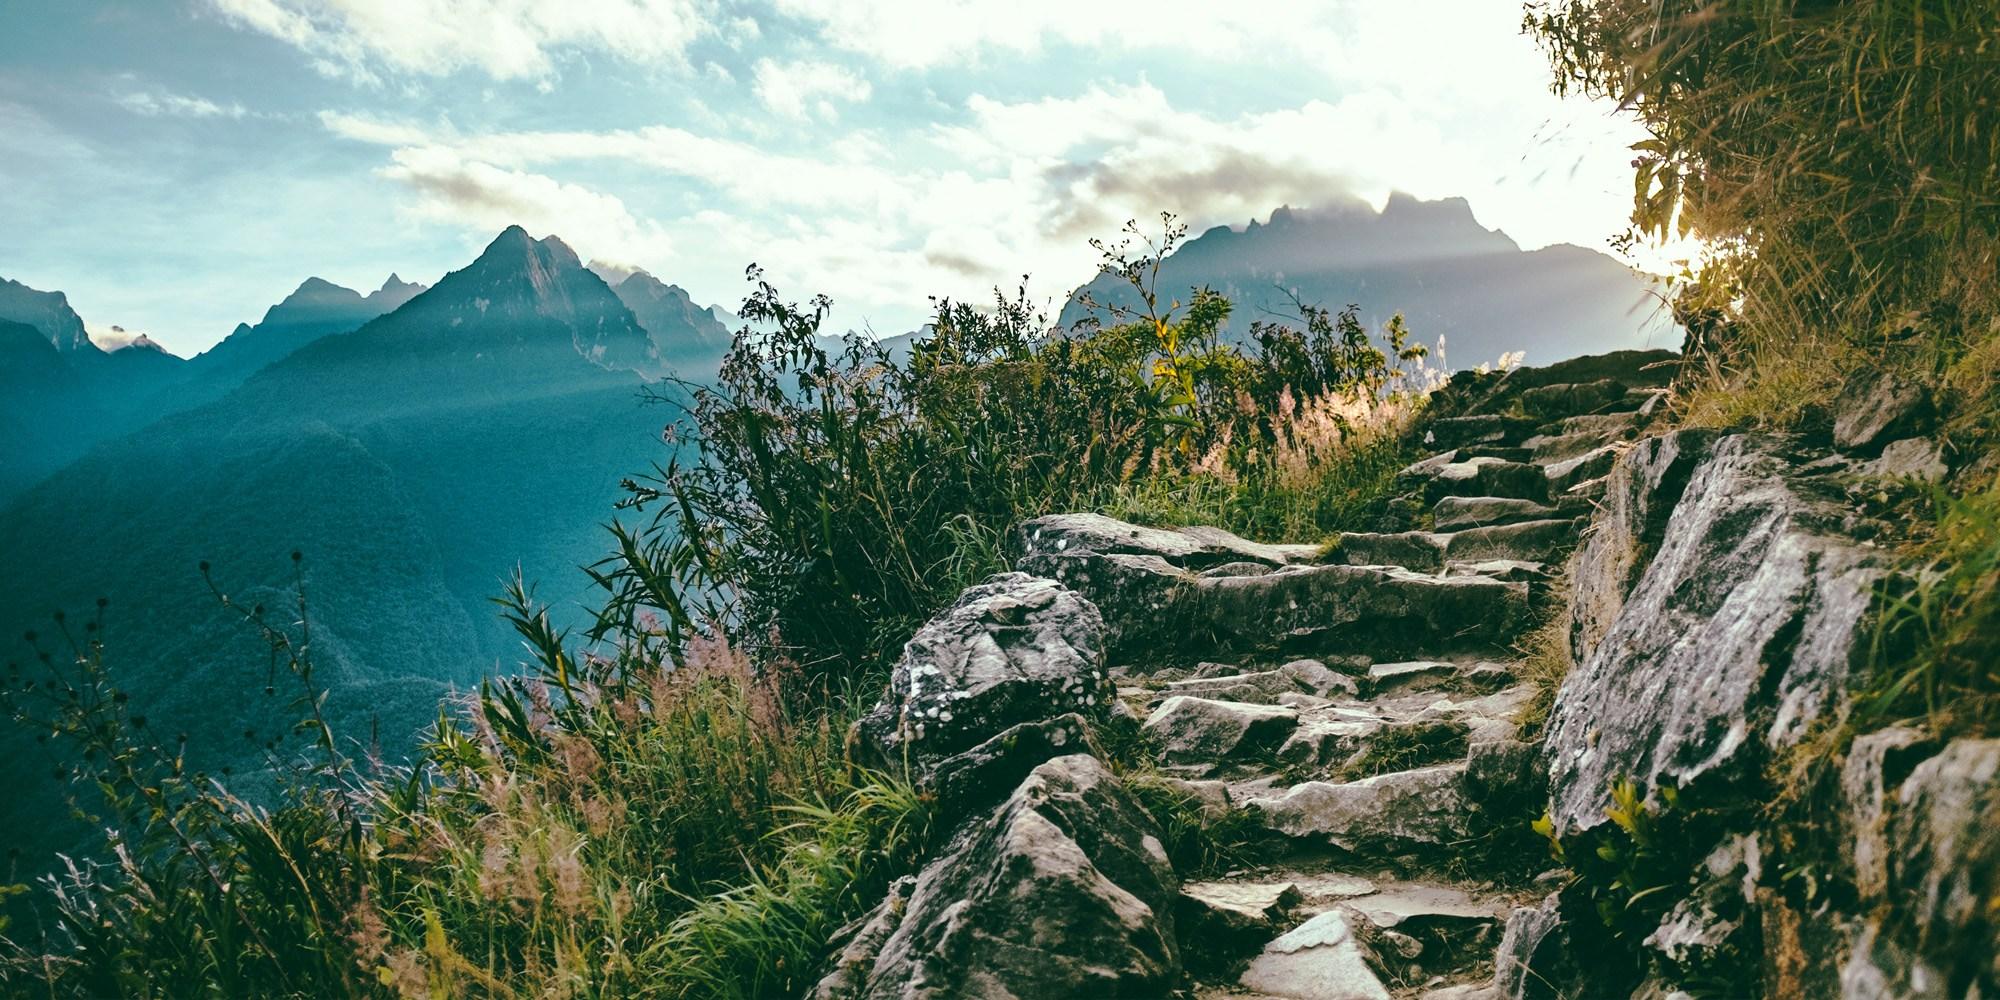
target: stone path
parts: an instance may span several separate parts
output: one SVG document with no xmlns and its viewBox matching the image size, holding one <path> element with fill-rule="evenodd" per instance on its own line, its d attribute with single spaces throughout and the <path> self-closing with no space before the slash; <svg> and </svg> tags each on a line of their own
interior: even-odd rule
<svg viewBox="0 0 2000 1000">
<path fill-rule="evenodd" d="M 1525 818 L 1507 811 L 1539 798 L 1536 749 L 1520 740 L 1522 711 L 1534 700 L 1515 646 L 1534 621 L 1603 488 L 1603 475 L 1661 403 L 1660 376 L 1630 364 L 1612 377 L 1562 382 L 1558 365 L 1433 423 L 1434 455 L 1406 469 L 1401 479 L 1418 514 L 1413 531 L 1343 534 L 1331 551 L 1254 545 L 1210 529 L 1167 533 L 1074 514 L 1045 518 L 1022 527 L 1023 571 L 1059 578 L 1104 608 L 1119 699 L 1138 716 L 1163 769 L 1187 793 L 1218 808 L 1242 809 L 1285 847 L 1262 865 L 1183 885 L 1176 924 L 1197 996 L 1340 1000 L 1493 996 L 1493 961 L 1511 911 L 1536 904 L 1549 888 L 1481 867 L 1496 829 L 1518 836 Z M 1132 658 L 1162 648 L 1187 650 L 1193 662 L 1161 663 Z"/>
</svg>

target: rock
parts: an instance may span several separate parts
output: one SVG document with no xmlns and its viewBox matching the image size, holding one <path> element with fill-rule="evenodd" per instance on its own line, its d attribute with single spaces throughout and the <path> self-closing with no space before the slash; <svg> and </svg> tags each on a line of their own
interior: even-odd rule
<svg viewBox="0 0 2000 1000">
<path fill-rule="evenodd" d="M 1457 677 L 1458 668 L 1450 663 L 1434 661 L 1407 661 L 1403 662 L 1374 664 L 1367 673 L 1369 691 L 1376 696 L 1389 692 L 1426 690 L 1446 685 Z"/>
<path fill-rule="evenodd" d="M 1618 609 L 1601 636 L 1566 677 L 1548 722 L 1547 742 L 1552 788 L 1551 820 L 1562 835 L 1603 822 L 1612 782 L 1629 777 L 1651 790 L 1667 782 L 1686 788 L 1700 780 L 1741 778 L 1763 753 L 1793 745 L 1846 684 L 1867 646 L 1864 624 L 1880 571 L 1875 553 L 1836 532 L 1844 509 L 1796 486 L 1790 472 L 1796 461 L 1779 439 L 1738 434 L 1717 440 L 1703 450 L 1662 531 L 1657 550 L 1621 603 L 1615 595 L 1582 596 L 1571 608 L 1580 620 L 1615 605 Z M 1629 557 L 1593 543 L 1578 554 L 1577 585 L 1611 587 L 1631 570 L 1620 568 Z M 1630 481 L 1643 481 L 1667 450 L 1642 447 Z"/>
<path fill-rule="evenodd" d="M 1714 441 L 1712 432 L 1685 431 L 1639 441 L 1608 474 L 1602 513 L 1592 521 L 1570 562 L 1573 585 L 1570 606 L 1572 622 L 1572 658 L 1577 661 L 1597 646 L 1619 612 L 1645 563 L 1664 535 L 1667 522 L 1695 469 Z"/>
<path fill-rule="evenodd" d="M 1911 950 L 1942 974 L 1948 996 L 1969 996 L 1975 991 L 1989 996 L 2000 983 L 2000 921 L 1994 921 L 1995 900 L 2000 898 L 2000 777 L 2000 739 L 1958 739 L 1934 756 L 1915 765 L 1897 792 L 1898 805 L 1888 824 L 1888 899 L 1900 901 L 1899 911 L 1908 923 L 1908 936 L 1898 935 L 1896 943 Z"/>
<path fill-rule="evenodd" d="M 1015 787 L 1038 765 L 1057 756 L 1092 751 L 1088 722 L 1078 713 L 1067 713 L 1053 719 L 1018 724 L 971 749 L 953 755 L 933 765 L 921 784 L 937 798 L 938 821 L 944 822 L 984 805 Z"/>
<path fill-rule="evenodd" d="M 828 945 L 834 953 L 825 973 L 810 995 L 815 1000 L 831 1000 L 865 996 L 868 976 L 877 957 L 890 937 L 897 929 L 919 880 L 914 876 L 904 876 L 891 883 L 882 902 L 858 920 L 835 932 Z"/>
<path fill-rule="evenodd" d="M 1843 861 L 1851 871 L 1856 890 L 1865 903 L 1883 899 L 1887 889 L 1889 855 L 1886 824 L 1892 790 L 1904 780 L 1917 762 L 1936 748 L 1923 731 L 1908 727 L 1891 727 L 1854 738 L 1843 766 L 1840 783 L 1850 834 L 1843 846 Z"/>
<path fill-rule="evenodd" d="M 1857 469 L 1863 474 L 1888 478 L 1913 479 L 1922 482 L 1939 482 L 1951 471 L 1943 458 L 1942 448 L 1937 441 L 1926 438 L 1905 438 L 1886 445 L 1878 458 L 1860 465 Z"/>
<path fill-rule="evenodd" d="M 856 724 L 858 742 L 880 762 L 894 767 L 906 762 L 920 776 L 941 759 L 973 747 L 1016 725 L 1078 711 L 1088 720 L 1106 717 L 1116 694 L 1103 665 L 1103 624 L 1095 606 L 1052 580 L 1008 572 L 966 590 L 953 605 L 919 629 L 902 651 L 882 700 Z"/>
<path fill-rule="evenodd" d="M 1568 997 L 1621 995 L 1614 991 L 1589 992 L 1577 988 L 1583 977 L 1579 964 L 1580 956 L 1568 934 L 1559 893 L 1550 893 L 1538 906 L 1517 908 L 1507 917 L 1495 957 L 1494 991 L 1505 1000 L 1554 1000 Z"/>
<path fill-rule="evenodd" d="M 1755 835 L 1728 838 L 1705 858 L 1694 888 L 1671 909 L 1642 944 L 1683 980 L 1747 982 L 1754 978 L 1756 941 L 1745 934 L 1762 870 L 1761 844 Z"/>
<path fill-rule="evenodd" d="M 1270 828 L 1291 837 L 1321 841 L 1348 853 L 1391 859 L 1434 854 L 1473 835 L 1470 804 L 1465 800 L 1462 784 L 1463 762 L 1379 775 L 1348 783 L 1308 782 L 1294 786 L 1277 797 L 1253 798 L 1243 806 Z"/>
<path fill-rule="evenodd" d="M 1871 377 L 1854 378 L 1846 382 L 1833 404 L 1835 446 L 1846 450 L 1871 452 L 1893 438 L 1923 431 L 1933 413 L 1929 393 L 1924 384 L 1897 372 L 1884 370 Z"/>
<path fill-rule="evenodd" d="M 1525 390 L 1518 397 L 1522 410 L 1532 417 L 1549 418 L 1589 413 L 1623 398 L 1627 395 L 1627 387 L 1617 380 L 1608 378 L 1579 383 L 1548 384 Z"/>
<path fill-rule="evenodd" d="M 1093 757 L 1073 754 L 1041 764 L 994 812 L 959 828 L 937 858 L 924 866 L 899 907 L 892 896 L 841 954 L 836 968 L 811 994 L 818 1000 L 1002 1000 L 1006 998 L 1089 996 L 1165 996 L 1178 986 L 1182 972 L 1172 921 L 1179 889 L 1150 819 L 1109 771 Z"/>
<path fill-rule="evenodd" d="M 1530 500 L 1494 497 L 1454 497 L 1442 497 L 1433 508 L 1433 527 L 1439 531 L 1506 524 L 1517 522 L 1549 519 L 1556 515 L 1555 508 Z"/>
<path fill-rule="evenodd" d="M 1142 658 L 1153 666 L 1214 656 L 1281 653 L 1299 643 L 1368 642 L 1413 643 L 1417 638 L 1445 637 L 1447 645 L 1491 646 L 1526 614 L 1526 586 L 1477 576 L 1443 580 L 1391 567 L 1289 564 L 1256 576 L 1202 577 L 1173 562 L 1199 546 L 1190 537 L 1218 544 L 1206 534 L 1165 533 L 1174 540 L 1152 554 L 1131 551 L 1141 542 L 1164 534 L 1128 525 L 1129 533 L 1106 526 L 1120 523 L 1090 515 L 1094 535 L 1055 534 L 1048 517 L 1025 523 L 1017 533 L 1029 550 L 1017 563 L 1023 570 L 1053 575 L 1088 598 L 1103 613 L 1109 655 L 1120 664 Z M 1091 539 L 1124 538 L 1123 550 Z"/>
<path fill-rule="evenodd" d="M 1205 882 L 1183 884 L 1174 922 L 1181 935 L 1182 952 L 1189 967 L 1226 968 L 1245 955 L 1252 953 L 1279 933 L 1290 911 L 1304 899 L 1297 885 L 1291 882 Z"/>
<path fill-rule="evenodd" d="M 1331 911 L 1319 915 L 1270 943 L 1239 979 L 1244 988 L 1292 1000 L 1389 1000 L 1389 993 L 1370 968 L 1371 956 L 1365 952 L 1342 913 Z"/>
<path fill-rule="evenodd" d="M 1465 777 L 1465 790 L 1468 800 L 1490 813 L 1499 814 L 1538 815 L 1547 799 L 1547 772 L 1538 745 L 1510 739 L 1473 742 L 1469 747 Z"/>
<path fill-rule="evenodd" d="M 1277 669 L 1279 673 L 1291 679 L 1299 688 L 1321 697 L 1337 694 L 1353 697 L 1358 695 L 1358 684 L 1355 679 L 1328 666 L 1325 662 L 1315 659 L 1298 659 L 1285 663 Z"/>
<path fill-rule="evenodd" d="M 1169 763 L 1218 765 L 1278 747 L 1297 726 L 1298 712 L 1289 707 L 1218 701 L 1177 694 L 1163 702 L 1146 721 L 1142 731 L 1151 738 L 1161 758 Z"/>
</svg>

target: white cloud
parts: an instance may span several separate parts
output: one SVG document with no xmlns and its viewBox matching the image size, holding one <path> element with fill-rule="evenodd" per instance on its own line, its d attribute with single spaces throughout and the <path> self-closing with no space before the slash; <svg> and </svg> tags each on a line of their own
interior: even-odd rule
<svg viewBox="0 0 2000 1000">
<path fill-rule="evenodd" d="M 329 112 L 321 118 L 336 135 L 389 148 L 388 175 L 416 191 L 424 216 L 487 230 L 515 220 L 499 209 L 541 212 L 533 229 L 558 232 L 588 254 L 670 275 L 759 261 L 791 288 L 823 289 L 864 310 L 920 310 L 928 293 L 968 297 L 1031 272 L 1051 296 L 1088 277 L 1096 259 L 1085 238 L 1113 235 L 1125 220 L 1176 211 L 1195 229 L 1264 217 L 1281 203 L 1303 208 L 1360 198 L 1379 204 L 1394 189 L 1427 198 L 1466 196 L 1482 221 L 1531 248 L 1565 240 L 1600 247 L 1628 209 L 1624 149 L 1638 129 L 1600 104 L 1559 101 L 1547 93 L 1544 59 L 1517 31 L 1518 9 L 1492 0 L 1449 0 L 1399 5 L 1348 0 L 1310 8 L 1276 0 L 1241 0 L 1222 9 L 1204 0 L 1170 0 L 1138 10 L 1040 0 L 994 5 L 938 0 L 890 0 L 862 11 L 845 0 L 778 0 L 781 13 L 819 27 L 831 47 L 910 69 L 1067 44 L 1109 51 L 1184 47 L 1225 70 L 1269 74 L 1285 86 L 1253 87 L 1225 99 L 1184 85 L 1157 86 L 1135 75 L 1050 92 L 992 80 L 989 95 L 939 101 L 923 117 L 852 130 L 809 146 L 738 141 L 720 120 L 592 130 L 471 131 Z M 789 120 L 831 119 L 845 102 L 916 81 L 865 77 L 836 63 L 755 61 L 754 97 Z M 681 194 L 681 203 L 636 216 L 605 179 L 581 187 L 578 177 L 612 178 Z"/>
<path fill-rule="evenodd" d="M 630 264 L 658 258 L 669 252 L 671 244 L 656 224 L 635 219 L 620 198 L 538 174 L 509 169 L 465 157 L 447 149 L 433 146 L 398 149 L 380 174 L 409 186 L 417 195 L 413 215 L 491 233 L 516 223 L 536 232 L 556 232 L 610 264 Z"/>
<path fill-rule="evenodd" d="M 374 82 L 380 69 L 396 74 L 438 76 L 473 69 L 497 79 L 544 78 L 553 73 L 556 55 L 564 52 L 601 53 L 632 63 L 681 65 L 688 45 L 708 29 L 712 0 L 207 0 L 212 8 L 232 23 L 286 42 L 311 55 L 321 72 Z"/>
<path fill-rule="evenodd" d="M 199 118 L 225 117 L 239 119 L 250 113 L 239 102 L 221 105 L 204 98 L 175 94 L 163 91 L 134 91 L 119 95 L 113 99 L 122 107 L 136 114 L 149 117 L 165 116 Z"/>
<path fill-rule="evenodd" d="M 871 96 L 872 88 L 868 82 L 846 68 L 824 62 L 810 61 L 783 63 L 764 58 L 755 65 L 753 90 L 758 99 L 773 112 L 793 120 L 804 121 L 815 115 L 827 121 L 837 117 L 837 104 L 865 101 Z"/>
</svg>

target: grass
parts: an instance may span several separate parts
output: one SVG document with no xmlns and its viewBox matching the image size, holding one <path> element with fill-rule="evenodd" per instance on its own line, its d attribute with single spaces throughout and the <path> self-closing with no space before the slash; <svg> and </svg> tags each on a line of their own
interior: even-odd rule
<svg viewBox="0 0 2000 1000">
<path fill-rule="evenodd" d="M 1871 676 L 1857 699 L 1858 716 L 1869 725 L 1917 717 L 1937 733 L 1987 735 L 2000 731 L 2000 476 L 1983 489 L 1957 497 L 1942 491 L 1934 499 L 1935 523 L 1927 539 L 1917 547 L 1914 571 L 1886 585 L 1879 594 Z"/>
</svg>

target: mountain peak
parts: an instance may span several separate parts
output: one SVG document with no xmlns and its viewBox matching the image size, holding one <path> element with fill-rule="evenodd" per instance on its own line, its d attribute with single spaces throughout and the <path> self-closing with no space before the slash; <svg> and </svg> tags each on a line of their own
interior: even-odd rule
<svg viewBox="0 0 2000 1000">
<path fill-rule="evenodd" d="M 473 263 L 472 268 L 524 269 L 531 272 L 538 271 L 581 269 L 582 265 L 575 252 L 556 236 L 551 235 L 539 241 L 535 240 L 520 225 L 510 225 L 493 240 Z"/>
</svg>

